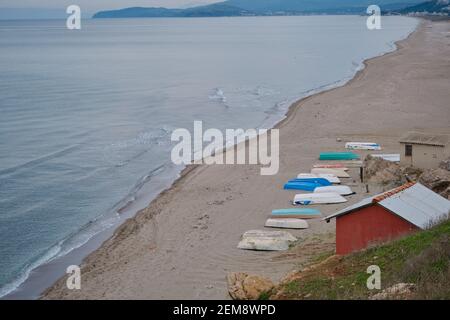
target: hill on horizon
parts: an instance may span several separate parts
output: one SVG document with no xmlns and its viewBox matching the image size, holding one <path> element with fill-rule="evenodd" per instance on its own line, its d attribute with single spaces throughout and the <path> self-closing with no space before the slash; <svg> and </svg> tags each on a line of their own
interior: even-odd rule
<svg viewBox="0 0 450 320">
<path fill-rule="evenodd" d="M 433 0 L 421 3 L 399 10 L 398 13 L 403 14 L 412 14 L 416 13 L 429 14 L 440 14 L 449 15 L 450 11 L 450 0 Z"/>
<path fill-rule="evenodd" d="M 373 0 L 229 0 L 221 2 L 183 9 L 153 8 L 135 7 L 116 10 L 102 11 L 95 14 L 92 18 L 132 18 L 155 17 L 207 17 L 230 16 L 269 15 L 321 14 L 364 14 L 367 7 L 373 3 Z M 420 3 L 423 0 L 377 0 L 378 4 L 385 10 L 397 10 Z"/>
</svg>

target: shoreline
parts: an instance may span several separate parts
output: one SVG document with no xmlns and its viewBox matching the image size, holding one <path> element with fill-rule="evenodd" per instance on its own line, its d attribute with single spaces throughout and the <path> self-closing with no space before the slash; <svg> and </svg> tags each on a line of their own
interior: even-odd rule
<svg viewBox="0 0 450 320">
<path fill-rule="evenodd" d="M 146 201 L 142 198 L 149 199 L 146 203 L 150 203 L 163 194 L 176 186 L 178 180 L 183 180 L 183 177 L 195 170 L 198 165 L 194 164 L 185 167 L 178 172 L 177 176 L 174 180 L 150 197 L 142 196 L 138 203 L 131 203 L 127 203 L 117 211 L 120 215 L 120 219 L 104 230 L 94 235 L 85 243 L 73 249 L 68 253 L 61 256 L 54 257 L 32 269 L 26 277 L 26 279 L 13 290 L 0 299 L 23 298 L 29 299 L 38 298 L 42 295 L 45 290 L 37 290 L 33 284 L 35 282 L 39 283 L 42 288 L 43 283 L 47 283 L 46 288 L 55 283 L 55 281 L 64 275 L 61 265 L 79 264 L 91 254 L 101 247 L 102 243 L 112 237 L 117 231 L 128 219 L 132 218 L 149 205 L 138 205 Z M 280 118 L 271 122 L 270 128 L 277 128 L 289 117 L 292 110 L 297 104 L 301 104 L 303 100 L 325 92 L 343 87 L 352 81 L 366 66 L 366 61 L 377 58 L 396 51 L 398 42 L 406 40 L 407 38 L 391 43 L 392 49 L 381 53 L 377 56 L 363 60 L 353 75 L 320 87 L 306 91 L 304 96 L 294 100 L 288 104 L 289 106 Z M 43 281 L 39 278 L 48 274 L 49 271 L 58 275 L 50 280 Z M 420 21 L 416 27 L 407 37 L 416 32 L 420 25 Z M 240 146 L 235 146 L 226 147 L 220 151 L 226 153 L 227 149 Z M 29 290 L 33 293 L 29 295 L 21 293 Z M 150 188 L 150 193 L 154 193 L 154 188 Z"/>
<path fill-rule="evenodd" d="M 363 61 L 364 67 L 356 72 L 352 78 L 332 88 L 328 89 L 306 96 L 291 104 L 285 116 L 272 127 L 275 128 L 280 128 L 292 121 L 296 113 L 298 112 L 302 105 L 310 100 L 333 91 L 338 90 L 344 87 L 348 86 L 357 81 L 364 76 L 364 72 L 367 68 L 369 64 L 378 59 L 382 59 L 386 56 L 397 52 L 402 49 L 401 43 L 408 41 L 409 38 L 419 31 L 419 29 L 424 28 L 425 21 L 421 21 L 415 30 L 405 39 L 395 42 L 395 47 L 393 51 L 386 52 L 380 55 Z M 201 173 L 203 168 L 205 169 L 209 166 L 201 165 L 189 165 L 182 170 L 177 179 L 173 182 L 169 188 L 163 190 L 147 207 L 151 206 L 151 204 L 159 199 L 164 197 L 174 189 L 179 187 L 193 176 Z M 112 238 L 108 239 L 107 242 L 116 237 L 122 230 L 127 229 L 126 224 L 131 221 L 127 221 L 134 218 L 146 209 L 137 211 L 131 218 L 126 221 L 121 223 L 118 227 L 112 228 L 111 235 L 113 232 Z M 102 248 L 104 244 L 82 259 L 84 261 L 88 260 L 90 256 L 96 254 L 96 252 Z M 53 286 L 43 292 L 41 296 L 45 296 Z M 57 283 L 61 281 L 60 279 Z"/>
<path fill-rule="evenodd" d="M 419 20 L 419 22 L 415 29 L 405 38 L 394 42 L 393 45 L 393 49 L 382 53 L 378 56 L 363 60 L 361 65 L 357 69 L 356 73 L 351 77 L 345 78 L 336 82 L 337 83 L 324 86 L 323 89 L 313 89 L 307 92 L 313 92 L 289 104 L 286 112 L 281 119 L 277 120 L 271 128 L 281 128 L 289 119 L 293 115 L 303 102 L 315 96 L 318 96 L 329 91 L 332 91 L 348 85 L 357 79 L 366 68 L 369 61 L 374 59 L 381 58 L 400 49 L 399 44 L 404 41 L 407 41 L 409 37 L 418 31 L 422 26 L 423 22 Z M 170 187 L 163 190 L 149 203 L 147 207 L 151 205 L 151 203 L 158 200 L 158 198 L 163 197 L 168 192 L 175 188 L 189 178 L 189 174 L 194 174 L 203 167 L 209 167 L 206 165 L 192 164 L 184 167 L 181 171 L 178 178 L 174 180 Z M 109 234 L 108 238 L 102 237 L 104 240 L 108 240 L 116 235 L 123 226 L 127 223 L 129 219 L 132 219 L 143 210 L 139 210 L 130 217 L 111 229 L 114 229 L 108 233 L 107 230 L 103 231 Z M 103 246 L 103 243 L 95 249 L 90 251 L 82 260 L 82 263 L 91 255 Z M 41 292 L 39 299 L 45 296 L 48 290 L 58 282 L 58 279 L 53 285 Z M 225 153 L 229 148 L 239 148 L 239 146 L 236 145 L 225 148 L 220 151 Z"/>
<path fill-rule="evenodd" d="M 84 259 L 83 268 L 82 272 L 87 272 L 93 280 L 87 279 L 87 285 L 93 289 L 92 284 L 109 272 L 109 278 L 111 275 L 112 270 L 97 271 L 97 262 L 103 266 L 113 260 L 113 264 L 119 264 L 116 260 L 109 257 L 109 251 L 116 250 L 116 248 L 121 247 L 125 241 L 136 244 L 136 239 L 142 238 L 151 244 L 150 251 L 157 251 L 159 244 L 157 232 L 158 228 L 158 224 L 163 224 L 163 221 L 155 221 L 164 209 L 166 207 L 173 202 L 175 194 L 181 192 L 190 193 L 184 187 L 194 180 L 199 178 L 209 167 L 212 172 L 213 166 L 192 165 L 185 168 L 178 179 L 174 182 L 170 188 L 165 190 L 159 194 L 157 198 L 152 201 L 146 209 L 140 211 L 132 218 L 117 228 L 112 238 L 108 239 L 102 246 Z M 300 112 L 302 106 L 312 100 L 317 100 L 325 95 L 329 95 L 346 88 L 350 87 L 367 76 L 368 68 L 377 63 L 378 60 L 395 55 L 404 50 L 405 46 L 414 36 L 419 37 L 418 34 L 424 35 L 427 23 L 422 21 L 419 27 L 405 39 L 395 43 L 398 49 L 364 61 L 365 67 L 356 73 L 354 77 L 342 86 L 330 89 L 301 99 L 290 106 L 285 118 L 278 122 L 274 128 L 283 128 L 289 126 L 296 118 L 297 113 Z M 150 292 L 143 295 L 139 294 L 139 290 L 127 288 L 123 288 L 125 292 L 110 292 L 100 289 L 103 293 L 99 292 L 97 287 L 97 293 L 86 291 L 84 296 L 81 292 L 74 293 L 65 291 L 62 285 L 64 279 L 60 279 L 58 282 L 44 292 L 42 298 L 108 298 L 112 297 L 127 298 L 133 297 L 133 293 L 136 293 L 135 297 L 165 298 L 165 296 L 149 296 Z M 278 258 L 284 254 L 271 254 L 247 253 L 258 260 L 262 257 Z M 132 259 L 128 259 L 126 265 L 132 263 L 147 271 L 147 266 L 138 263 Z M 214 167 L 214 171 L 219 171 L 218 175 L 223 174 L 221 168 Z M 248 171 L 249 168 L 237 168 L 236 171 Z M 204 296 L 204 292 L 202 292 L 193 298 Z M 133 283 L 135 287 L 138 283 L 135 278 Z M 332 142 L 328 141 L 328 144 L 336 144 L 336 140 Z M 163 258 L 170 260 L 168 256 L 163 254 Z M 272 184 L 273 189 L 279 187 Z M 138 260 L 140 256 L 132 256 Z M 119 270 L 117 276 L 122 277 Z M 278 174 L 275 180 L 280 180 Z M 283 198 L 288 198 L 286 192 Z M 232 241 L 237 243 L 237 238 Z M 181 209 L 177 207 L 175 203 L 175 209 Z M 252 223 L 256 227 L 260 225 Z M 152 257 L 152 253 L 146 255 Z M 166 215 L 165 218 L 172 218 Z M 243 252 L 235 253 L 239 255 Z M 218 291 L 223 293 L 223 289 Z M 178 293 L 174 293 L 176 298 Z M 311 161 L 307 159 L 310 165 Z M 204 177 L 209 174 L 203 174 Z M 389 145 L 388 141 L 385 145 Z M 152 259 L 146 261 L 151 262 Z M 200 244 L 201 241 L 196 243 Z M 327 247 L 331 247 L 332 244 Z"/>
</svg>

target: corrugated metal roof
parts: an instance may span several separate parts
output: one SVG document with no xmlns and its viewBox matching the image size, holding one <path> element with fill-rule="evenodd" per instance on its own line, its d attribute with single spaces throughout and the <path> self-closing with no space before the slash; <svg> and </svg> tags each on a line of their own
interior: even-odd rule
<svg viewBox="0 0 450 320">
<path fill-rule="evenodd" d="M 429 134 L 418 132 L 409 132 L 404 136 L 400 139 L 400 143 L 422 144 L 425 145 L 446 146 L 448 142 L 449 138 L 447 135 L 443 135 Z"/>
<path fill-rule="evenodd" d="M 409 182 L 405 184 L 398 187 L 385 192 L 377 196 L 373 197 L 373 202 L 380 202 L 385 199 L 406 189 L 411 187 L 411 186 L 415 185 L 415 182 Z"/>
<path fill-rule="evenodd" d="M 328 221 L 333 218 L 350 213 L 356 210 L 373 204 L 380 205 L 390 211 L 420 228 L 425 229 L 433 223 L 449 216 L 450 210 L 450 201 L 442 197 L 419 183 L 417 183 L 404 188 L 397 188 L 382 194 L 367 198 L 353 205 L 324 218 Z M 374 199 L 382 199 L 375 202 Z"/>
<path fill-rule="evenodd" d="M 331 220 L 331 219 L 342 215 L 347 214 L 353 211 L 370 205 L 371 203 L 372 205 L 372 197 L 368 197 L 370 198 L 366 198 L 352 205 L 341 210 L 322 219 L 327 221 Z"/>
</svg>

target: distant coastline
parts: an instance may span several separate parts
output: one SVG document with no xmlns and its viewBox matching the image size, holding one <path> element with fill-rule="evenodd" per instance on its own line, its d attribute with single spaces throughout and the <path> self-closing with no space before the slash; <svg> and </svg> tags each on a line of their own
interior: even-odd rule
<svg viewBox="0 0 450 320">
<path fill-rule="evenodd" d="M 347 116 L 341 115 L 340 122 L 331 129 L 318 146 L 316 136 L 308 137 L 300 128 L 314 122 L 318 125 L 323 119 L 314 118 L 319 114 L 323 117 L 333 118 L 341 112 L 358 116 L 358 129 L 353 128 L 354 135 L 359 135 L 364 129 L 377 127 L 378 120 L 372 123 L 365 118 L 363 113 L 354 110 L 364 108 L 365 112 L 371 112 L 364 102 L 366 97 L 360 95 L 360 84 L 370 87 L 374 85 L 381 86 L 389 68 L 397 67 L 395 72 L 389 73 L 389 79 L 395 78 L 397 84 L 402 82 L 404 72 L 396 72 L 409 67 L 409 61 L 398 64 L 395 58 L 408 52 L 408 59 L 415 57 L 423 47 L 425 24 L 406 39 L 396 43 L 398 50 L 364 61 L 365 68 L 344 86 L 307 97 L 293 104 L 286 117 L 276 127 L 283 128 L 284 143 L 290 142 L 284 147 L 286 165 L 281 176 L 262 179 L 247 168 L 232 168 L 195 166 L 189 167 L 169 189 L 160 194 L 150 205 L 120 227 L 111 238 L 85 259 L 82 268 L 89 271 L 83 291 L 69 292 L 64 288 L 65 278 L 61 279 L 43 293 L 42 299 L 126 299 L 132 298 L 143 299 L 180 298 L 193 297 L 197 298 L 226 298 L 225 272 L 221 268 L 224 264 L 229 271 L 245 267 L 253 272 L 276 277 L 291 268 L 290 262 L 274 254 L 263 256 L 249 253 L 243 254 L 233 249 L 242 229 L 260 225 L 265 219 L 265 215 L 258 214 L 276 205 L 282 206 L 287 196 L 281 189 L 273 187 L 308 164 L 319 149 L 336 147 L 335 135 L 349 134 L 347 130 L 342 131 L 342 123 L 346 123 Z M 325 238 L 330 233 L 330 225 L 317 221 L 308 236 L 314 237 L 319 234 Z M 204 212 L 208 212 L 207 223 L 208 228 L 200 229 L 205 238 L 195 237 L 199 229 L 196 224 Z M 393 148 L 392 137 L 378 130 L 375 135 L 383 144 Z M 390 111 L 390 104 L 385 101 L 391 97 L 379 96 L 376 104 Z M 396 113 L 395 122 L 400 121 L 403 112 L 410 110 L 410 104 L 405 104 Z M 426 125 L 443 125 L 435 118 L 429 117 Z M 172 267 L 162 272 L 158 267 L 168 261 Z M 358 92 L 358 101 L 349 104 L 346 97 L 354 97 Z M 380 119 L 384 119 L 386 112 L 372 111 L 373 117 L 378 112 Z M 401 88 L 411 93 L 413 88 L 408 84 Z M 302 136 L 301 143 L 291 144 L 298 136 Z M 224 203 L 216 203 L 217 198 L 228 198 Z M 184 283 L 176 280 L 185 279 L 187 274 L 192 278 Z M 327 250 L 331 247 L 326 243 L 320 250 Z M 114 287 L 106 280 L 115 279 Z M 400 132 L 396 131 L 388 131 L 395 136 Z M 191 197 L 194 189 L 199 196 Z M 124 257 L 119 263 L 113 258 Z M 235 223 L 238 216 L 240 223 L 238 228 Z M 165 292 L 156 289 L 163 285 Z M 421 108 L 420 102 L 412 107 Z M 340 110 L 330 110 L 330 105 Z M 249 184 L 254 187 L 247 190 Z M 117 287 L 123 289 L 113 291 Z M 260 198 L 262 191 L 265 196 Z"/>
<path fill-rule="evenodd" d="M 301 3 L 291 0 L 281 1 L 283 2 L 267 0 L 256 3 L 245 0 L 227 0 L 227 1 L 182 9 L 177 8 L 173 9 L 161 7 L 132 7 L 114 10 L 99 11 L 91 17 L 95 19 L 104 18 L 145 18 L 168 17 L 222 17 L 245 16 L 281 16 L 304 15 L 367 15 L 367 8 L 371 3 L 364 1 L 343 0 L 335 3 L 328 2 L 322 3 Z M 434 3 L 437 1 L 425 2 L 421 0 L 407 0 L 396 2 L 386 0 L 378 2 L 384 14 L 406 14 L 419 10 L 433 12 L 439 11 L 444 6 Z"/>
<path fill-rule="evenodd" d="M 22 287 L 18 290 L 19 298 L 21 293 L 29 292 L 35 292 L 36 288 L 36 277 L 33 275 L 38 275 L 37 278 L 41 277 L 40 282 L 44 277 L 46 281 L 51 278 L 49 277 L 41 276 L 44 274 L 48 274 L 50 268 L 52 275 L 56 275 L 58 279 L 62 274 L 57 272 L 61 272 L 61 263 L 67 265 L 67 261 L 77 264 L 89 253 L 93 250 L 99 247 L 101 243 L 111 236 L 116 226 L 114 226 L 91 241 L 87 244 L 73 252 L 69 255 L 62 257 L 61 260 L 53 261 L 49 264 L 44 265 L 37 270 L 34 270 L 30 281 L 26 281 Z M 342 85 L 344 83 L 340 82 L 341 83 L 334 83 L 333 87 L 338 85 Z M 313 94 L 312 90 L 304 93 L 308 95 Z M 327 89 L 326 87 L 322 87 L 317 90 L 322 91 Z M 349 80 L 351 78 L 346 78 L 342 80 L 345 81 Z M 48 286 L 56 279 L 48 280 L 51 281 Z M 133 217 L 137 210 L 132 213 Z M 327 20 L 328 18 L 323 17 L 321 18 Z M 284 117 L 280 112 L 280 117 Z M 8 297 L 6 298 L 11 298 L 14 294 Z M 73 260 L 70 259 L 75 259 L 75 262 L 72 262 Z M 254 20 L 260 20 L 258 19 L 251 19 Z M 350 76 L 353 77 L 354 73 Z M 76 259 L 80 259 L 79 261 Z M 363 20 L 360 21 L 364 22 Z"/>
<path fill-rule="evenodd" d="M 222 2 L 185 8 L 145 7 L 128 7 L 119 9 L 103 10 L 96 12 L 83 10 L 83 19 L 120 18 L 160 18 L 205 17 L 274 16 L 342 15 L 366 15 L 368 6 L 373 2 L 366 0 L 351 0 L 304 2 L 299 2 L 295 0 L 260 0 L 256 1 L 248 0 L 227 0 Z M 430 16 L 435 20 L 449 19 L 450 6 L 438 0 L 379 0 L 376 4 L 380 6 L 382 15 L 399 15 Z M 51 20 L 67 18 L 65 7 L 57 8 L 13 8 L 6 7 L 0 9 L 0 20 Z"/>
</svg>

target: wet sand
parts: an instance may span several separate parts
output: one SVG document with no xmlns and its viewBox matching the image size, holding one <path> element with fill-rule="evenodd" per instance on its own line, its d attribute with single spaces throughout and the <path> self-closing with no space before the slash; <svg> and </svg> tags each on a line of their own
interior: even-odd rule
<svg viewBox="0 0 450 320">
<path fill-rule="evenodd" d="M 243 271 L 262 275 L 278 280 L 289 271 L 307 262 L 316 255 L 334 249 L 334 222 L 327 223 L 318 219 L 310 221 L 310 229 L 291 232 L 301 239 L 296 247 L 286 252 L 259 252 L 239 250 L 236 246 L 242 233 L 251 229 L 263 229 L 264 222 L 272 209 L 289 207 L 295 192 L 282 189 L 283 183 L 301 172 L 308 172 L 321 151 L 343 151 L 344 141 L 374 141 L 382 144 L 383 153 L 400 153 L 398 138 L 408 130 L 426 130 L 450 133 L 450 23 L 424 21 L 417 31 L 407 39 L 398 43 L 398 51 L 366 61 L 366 68 L 360 72 L 345 86 L 308 97 L 294 104 L 285 119 L 276 126 L 280 129 L 280 170 L 276 176 L 261 176 L 258 165 L 240 165 L 190 166 L 170 189 L 164 192 L 145 209 L 119 227 L 114 236 L 86 258 L 82 265 L 82 290 L 67 290 L 63 277 L 42 295 L 45 299 L 228 299 L 225 276 L 228 272 Z M 319 207 L 324 216 L 366 197 L 365 189 L 359 182 L 358 169 L 351 169 L 352 178 L 341 182 L 351 186 L 357 194 L 349 197 L 349 203 Z M 380 192 L 376 187 L 371 187 L 370 193 Z M 359 152 L 363 156 L 368 152 Z"/>
</svg>

